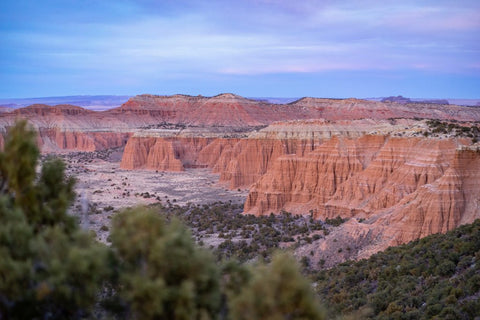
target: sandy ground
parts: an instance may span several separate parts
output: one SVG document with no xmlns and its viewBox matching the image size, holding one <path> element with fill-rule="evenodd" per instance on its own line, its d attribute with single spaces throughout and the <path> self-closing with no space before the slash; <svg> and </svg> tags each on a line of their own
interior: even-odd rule
<svg viewBox="0 0 480 320">
<path fill-rule="evenodd" d="M 206 169 L 188 169 L 184 172 L 157 172 L 145 170 L 123 170 L 119 168 L 119 163 L 110 163 L 99 160 L 86 165 L 86 173 L 77 176 L 77 192 L 80 196 L 78 201 L 85 197 L 89 202 L 96 203 L 99 208 L 111 206 L 115 209 L 159 202 L 183 205 L 189 203 L 209 203 L 217 201 L 231 201 L 237 203 L 243 203 L 247 193 L 243 191 L 231 191 L 218 183 L 219 176 L 211 173 Z"/>
<path fill-rule="evenodd" d="M 126 170 L 120 169 L 121 150 L 111 152 L 66 154 L 62 155 L 67 167 L 67 174 L 76 177 L 77 181 L 76 186 L 77 197 L 71 210 L 72 214 L 79 216 L 82 226 L 95 231 L 100 241 L 106 241 L 112 215 L 120 209 L 140 205 L 146 205 L 155 203 L 184 205 L 188 203 L 201 204 L 212 203 L 218 201 L 238 203 L 244 203 L 248 190 L 228 190 L 225 185 L 218 183 L 219 175 L 211 173 L 209 169 L 188 169 L 183 172 L 159 172 L 148 170 Z"/>
</svg>

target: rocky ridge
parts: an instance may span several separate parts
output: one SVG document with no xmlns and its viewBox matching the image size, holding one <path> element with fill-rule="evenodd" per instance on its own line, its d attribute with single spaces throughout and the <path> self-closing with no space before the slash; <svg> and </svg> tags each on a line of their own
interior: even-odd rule
<svg viewBox="0 0 480 320">
<path fill-rule="evenodd" d="M 7 112 L 0 113 L 0 132 L 5 133 L 7 127 L 12 125 L 19 118 L 27 119 L 39 132 L 47 146 L 45 152 L 64 149 L 82 151 L 105 147 L 109 144 L 95 140 L 105 132 L 106 140 L 110 140 L 109 136 L 116 135 L 111 147 L 119 146 L 117 141 L 124 141 L 125 133 L 132 134 L 140 130 L 158 129 L 174 125 L 184 129 L 189 127 L 204 128 L 204 131 L 220 131 L 237 133 L 252 131 L 279 121 L 306 120 L 311 119 L 340 120 L 411 118 L 422 118 L 446 120 L 480 121 L 480 109 L 462 106 L 414 103 L 377 102 L 355 99 L 335 99 L 303 98 L 288 104 L 276 104 L 244 98 L 233 94 L 221 94 L 213 97 L 178 95 L 169 96 L 139 95 L 131 98 L 120 107 L 100 112 L 87 110 L 80 107 L 69 105 L 50 106 L 37 104 Z M 57 143 L 61 138 L 51 139 L 52 129 L 56 131 L 55 135 L 59 136 L 66 132 L 64 139 L 67 143 Z M 87 134 L 88 138 L 78 138 L 79 143 L 75 142 L 75 137 L 79 137 L 83 134 Z M 81 142 L 89 139 L 89 143 Z"/>
<path fill-rule="evenodd" d="M 283 105 L 256 101 L 229 94 L 212 97 L 139 95 L 133 98 L 120 107 L 99 113 L 68 105 L 49 106 L 35 105 L 0 114 L 0 129 L 3 133 L 19 118 L 27 119 L 39 133 L 39 142 L 44 153 L 73 150 L 90 151 L 125 146 L 121 164 L 122 169 L 145 169 L 163 171 L 182 171 L 189 168 L 208 168 L 219 175 L 219 180 L 232 189 L 250 189 L 244 208 L 245 212 L 260 215 L 280 212 L 285 210 L 318 218 L 332 218 L 339 216 L 350 219 L 330 235 L 311 243 L 315 258 L 322 259 L 322 253 L 342 242 L 356 244 L 344 257 L 362 258 L 384 248 L 438 232 L 444 232 L 480 216 L 478 184 L 480 168 L 478 144 L 472 144 L 472 139 L 441 132 L 427 137 L 423 134 L 430 128 L 422 118 L 462 121 L 462 126 L 470 126 L 475 121 L 480 121 L 480 108 L 447 105 L 377 102 L 354 99 L 345 100 L 305 98 Z M 0 134 L 0 147 L 5 143 Z"/>
</svg>

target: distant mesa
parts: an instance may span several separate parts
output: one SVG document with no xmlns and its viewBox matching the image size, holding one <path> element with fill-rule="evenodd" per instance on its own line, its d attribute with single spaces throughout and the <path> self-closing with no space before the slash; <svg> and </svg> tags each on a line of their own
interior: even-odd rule
<svg viewBox="0 0 480 320">
<path fill-rule="evenodd" d="M 381 102 L 393 102 L 402 104 L 413 103 L 434 104 L 448 105 L 449 101 L 445 99 L 411 99 L 400 95 L 398 96 L 392 96 L 381 99 Z"/>
<path fill-rule="evenodd" d="M 403 103 L 403 104 L 407 103 L 411 103 L 412 101 L 411 99 L 404 97 L 400 95 L 398 96 L 393 96 L 387 97 L 382 99 L 381 102 L 390 102 Z"/>
<path fill-rule="evenodd" d="M 448 105 L 449 103 L 449 101 L 444 99 L 428 99 L 430 100 L 413 101 L 416 103 L 434 104 L 439 104 Z"/>
<path fill-rule="evenodd" d="M 0 106 L 5 106 L 16 109 L 28 106 L 34 104 L 41 104 L 53 106 L 56 105 L 63 105 L 67 104 L 79 106 L 92 110 L 105 110 L 119 106 L 128 100 L 131 96 L 102 95 L 81 95 L 77 96 L 68 96 L 52 97 L 30 98 L 0 99 Z"/>
</svg>

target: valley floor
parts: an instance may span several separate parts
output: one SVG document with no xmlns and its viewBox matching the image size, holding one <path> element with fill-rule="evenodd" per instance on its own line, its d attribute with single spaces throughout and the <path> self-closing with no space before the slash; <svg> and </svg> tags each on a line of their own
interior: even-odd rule
<svg viewBox="0 0 480 320">
<path fill-rule="evenodd" d="M 219 201 L 242 205 L 249 191 L 239 189 L 231 190 L 218 183 L 218 175 L 211 173 L 209 169 L 188 169 L 183 172 L 158 172 L 150 170 L 128 170 L 120 169 L 120 156 L 123 150 L 117 149 L 105 150 L 107 151 L 70 153 L 59 155 L 65 162 L 67 175 L 76 177 L 76 189 L 77 197 L 71 213 L 79 215 L 83 226 L 95 231 L 99 239 L 105 243 L 111 218 L 114 211 L 129 207 L 159 203 L 183 206 L 189 203 L 196 204 L 206 204 Z"/>
</svg>

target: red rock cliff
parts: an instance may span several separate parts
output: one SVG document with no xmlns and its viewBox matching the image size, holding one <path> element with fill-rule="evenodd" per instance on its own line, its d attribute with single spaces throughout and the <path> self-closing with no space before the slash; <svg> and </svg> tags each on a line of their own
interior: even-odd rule
<svg viewBox="0 0 480 320">
<path fill-rule="evenodd" d="M 465 223 L 470 223 L 480 217 L 480 155 L 479 146 L 470 146 L 470 139 L 444 138 L 396 137 L 380 135 L 365 135 L 357 138 L 334 137 L 302 156 L 294 155 L 285 155 L 278 157 L 267 171 L 251 188 L 244 207 L 246 213 L 263 214 L 277 213 L 282 210 L 303 214 L 313 213 L 315 217 L 323 219 L 339 216 L 351 219 L 319 244 L 309 249 L 318 250 L 317 259 L 327 257 L 322 255 L 337 244 L 331 239 L 340 239 L 344 246 L 356 247 L 351 258 L 364 258 L 389 246 L 402 244 L 434 233 L 445 232 Z M 366 220 L 362 223 L 357 222 L 359 218 Z"/>
<path fill-rule="evenodd" d="M 210 168 L 215 172 L 220 174 L 220 181 L 229 183 L 230 188 L 247 187 L 260 178 L 267 170 L 272 161 L 281 155 L 298 151 L 302 154 L 307 145 L 295 139 L 282 140 L 274 139 L 249 139 L 227 138 L 202 138 L 170 137 L 166 138 L 160 137 L 132 137 L 127 144 L 122 158 L 121 167 L 125 169 L 135 169 L 139 168 L 168 171 L 181 171 L 185 168 L 205 167 Z"/>
<path fill-rule="evenodd" d="M 394 206 L 406 196 L 416 191 L 422 186 L 433 182 L 443 176 L 448 168 L 452 165 L 459 141 L 452 139 L 397 138 L 378 135 L 366 135 L 355 139 L 339 137 L 334 137 L 303 156 L 289 155 L 277 158 L 272 167 L 251 189 L 245 205 L 245 212 L 257 214 L 267 214 L 285 209 L 298 213 L 307 213 L 312 209 L 316 216 L 333 218 L 339 215 L 344 217 L 359 216 L 366 217 L 380 210 Z"/>
<path fill-rule="evenodd" d="M 131 135 L 130 133 L 114 132 L 99 132 L 77 131 L 67 131 L 56 129 L 39 129 L 39 145 L 41 146 L 42 152 L 48 152 L 61 150 L 80 151 L 94 151 L 123 146 L 125 145 Z"/>
<path fill-rule="evenodd" d="M 121 163 L 121 168 L 126 169 L 146 169 L 166 171 L 183 171 L 185 167 L 196 167 L 203 164 L 198 163 L 198 151 L 209 142 L 205 139 L 197 138 L 166 138 L 144 137 L 132 137 L 126 144 Z M 182 163 L 181 159 L 185 160 Z"/>
<path fill-rule="evenodd" d="M 92 151 L 122 146 L 124 145 L 132 133 L 125 124 L 113 118 L 104 116 L 104 113 L 91 111 L 77 106 L 67 105 L 48 106 L 48 105 L 35 104 L 24 108 L 17 109 L 11 112 L 1 114 L 0 119 L 0 127 L 5 131 L 8 127 L 13 126 L 18 119 L 25 119 L 38 133 L 38 142 L 42 152 L 57 152 L 62 150 L 71 151 Z"/>
<path fill-rule="evenodd" d="M 478 185 L 480 178 L 480 151 L 467 148 L 461 148 L 454 153 L 451 165 L 438 179 L 422 186 L 401 200 L 388 215 L 381 216 L 374 224 L 384 229 L 385 238 L 390 239 L 387 245 L 396 245 L 429 235 L 434 233 L 445 232 L 465 223 L 470 223 L 480 217 L 480 189 Z M 396 228 L 391 228 L 392 224 Z"/>
</svg>

